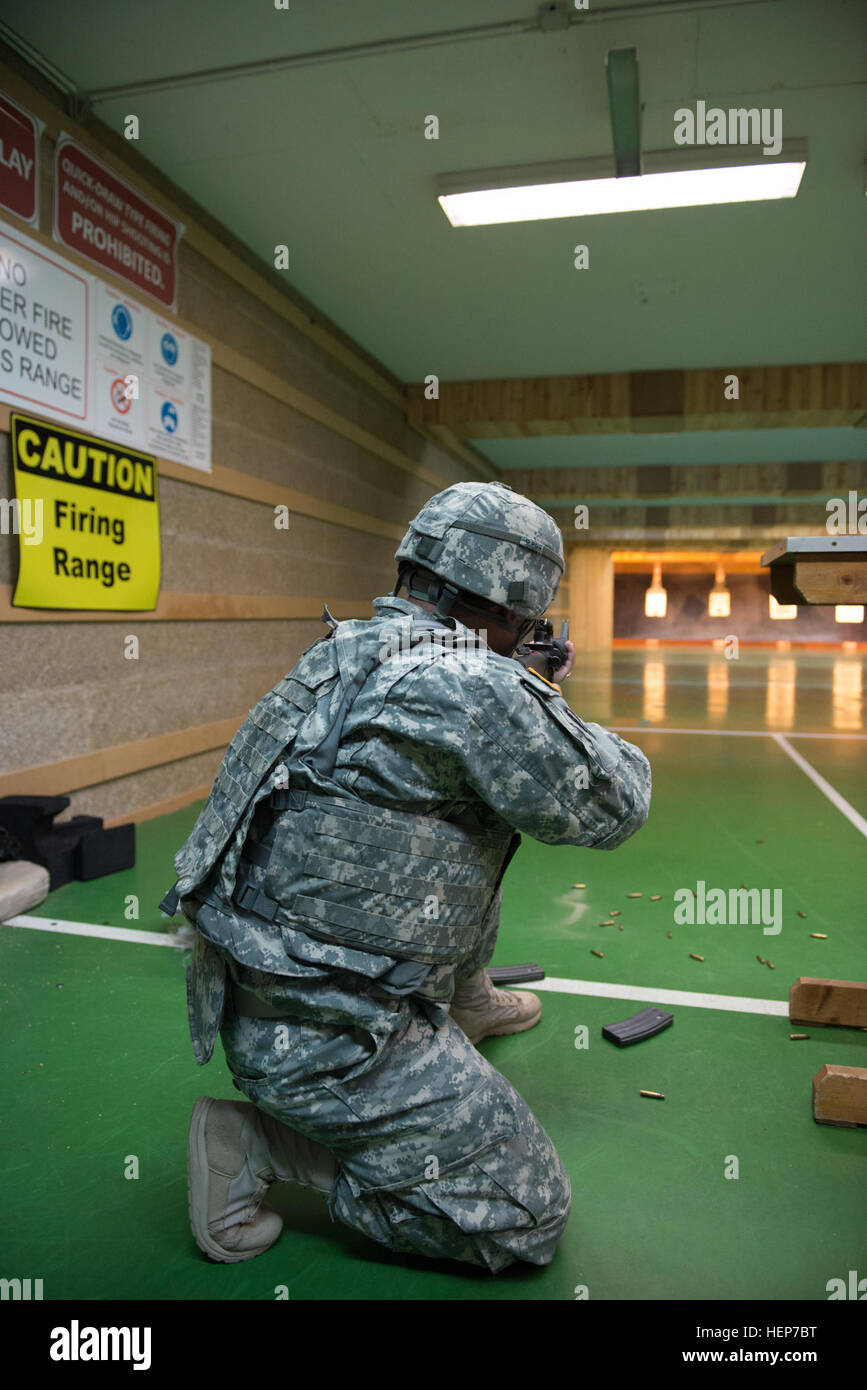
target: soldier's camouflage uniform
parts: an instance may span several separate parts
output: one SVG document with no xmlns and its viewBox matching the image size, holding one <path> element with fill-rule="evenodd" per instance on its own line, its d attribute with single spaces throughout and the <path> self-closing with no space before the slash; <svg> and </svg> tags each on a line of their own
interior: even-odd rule
<svg viewBox="0 0 867 1390">
<path fill-rule="evenodd" d="M 448 1012 L 456 979 L 467 979 L 490 961 L 496 941 L 503 872 L 523 833 L 547 843 L 614 849 L 644 823 L 650 802 L 650 769 L 640 750 L 572 713 L 557 689 L 514 660 L 474 646 L 474 634 L 451 619 L 451 629 L 405 598 L 376 598 L 374 619 L 344 622 L 313 646 L 250 714 L 233 740 L 194 830 L 175 860 L 182 909 L 198 929 L 188 988 L 191 1030 L 198 1063 L 209 1060 L 218 1029 L 237 1088 L 261 1109 L 330 1149 L 339 1161 L 329 1212 L 393 1251 L 454 1258 L 498 1271 L 516 1260 L 549 1264 L 569 1214 L 570 1182 L 553 1144 L 516 1090 L 475 1048 Z"/>
</svg>

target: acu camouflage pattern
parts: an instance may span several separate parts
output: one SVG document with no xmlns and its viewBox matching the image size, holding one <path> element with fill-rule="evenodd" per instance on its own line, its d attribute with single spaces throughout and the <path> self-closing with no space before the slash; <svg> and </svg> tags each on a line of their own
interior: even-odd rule
<svg viewBox="0 0 867 1390">
<path fill-rule="evenodd" d="M 500 605 L 524 617 L 537 617 L 547 610 L 556 594 L 564 569 L 562 535 L 551 517 L 533 502 L 500 483 L 465 482 L 454 485 L 431 498 L 411 524 L 394 558 L 412 560 L 462 589 Z M 476 526 L 504 529 L 527 542 L 523 546 L 471 529 Z M 523 581 L 527 587 L 523 599 L 509 598 L 509 586 Z"/>
<path fill-rule="evenodd" d="M 290 961 L 292 973 L 269 977 L 229 961 L 233 980 L 280 1012 L 282 1019 L 242 1017 L 231 1010 L 220 1034 L 237 1088 L 268 1114 L 324 1145 L 338 1158 L 338 1173 L 328 1202 L 331 1215 L 394 1252 L 460 1260 L 497 1272 L 518 1259 L 540 1266 L 550 1263 L 568 1217 L 571 1198 L 569 1178 L 550 1138 L 510 1082 L 487 1061 L 450 1017 L 436 1029 L 409 998 L 380 997 L 351 973 Z M 478 958 L 491 959 L 497 923 L 493 917 L 477 946 Z"/>
<path fill-rule="evenodd" d="M 549 1264 L 569 1213 L 570 1183 L 552 1142 L 513 1087 L 482 1057 L 447 1012 L 456 981 L 469 978 L 493 958 L 502 896 L 498 884 L 474 931 L 464 932 L 457 959 L 433 964 L 413 959 L 411 947 L 385 954 L 364 940 L 352 945 L 312 935 L 292 910 L 273 923 L 237 908 L 232 897 L 245 840 L 259 845 L 289 820 L 273 814 L 266 798 L 286 781 L 279 765 L 290 768 L 292 785 L 319 795 L 343 797 L 348 806 L 424 818 L 433 836 L 438 825 L 507 842 L 502 871 L 522 832 L 548 843 L 614 848 L 645 823 L 650 797 L 650 768 L 640 750 L 572 713 L 557 690 L 515 662 L 484 649 L 468 658 L 434 640 L 412 643 L 431 623 L 417 604 L 391 596 L 375 600 L 373 620 L 347 623 L 307 651 L 290 674 L 252 710 L 227 753 L 208 802 L 176 861 L 185 912 L 207 939 L 210 977 L 197 988 L 205 1027 L 214 1030 L 216 1014 L 234 1084 L 261 1108 L 331 1149 L 340 1160 L 330 1213 L 396 1252 L 466 1260 L 495 1272 L 516 1260 Z M 286 1022 L 240 1014 L 230 986 L 222 999 L 219 967 Z M 266 868 L 254 864 L 244 873 L 264 888 Z M 329 730 L 344 717 L 338 744 L 328 748 Z M 473 637 L 451 618 L 442 629 Z M 286 833 L 280 854 L 290 855 L 291 837 Z"/>
<path fill-rule="evenodd" d="M 479 922 L 488 909 L 512 836 L 510 831 L 468 830 L 450 822 L 341 798 L 314 797 L 301 809 L 282 812 L 259 842 L 264 894 L 285 906 L 275 920 L 336 942 L 429 964 L 454 963 L 466 953 Z"/>
<path fill-rule="evenodd" d="M 195 1058 L 198 1065 L 204 1065 L 211 1059 L 216 1038 L 224 1014 L 227 979 L 226 963 L 224 958 L 201 933 L 197 931 L 193 946 L 193 956 L 187 971 L 187 994 L 189 1023 Z"/>
<path fill-rule="evenodd" d="M 269 808 L 254 821 L 257 807 L 289 778 L 293 787 L 322 796 L 340 796 L 355 816 L 397 813 L 451 850 L 455 837 L 487 858 L 480 917 L 492 908 L 504 862 L 521 832 L 548 843 L 615 848 L 645 822 L 650 796 L 650 768 L 641 751 L 614 735 L 575 716 L 557 690 L 515 661 L 472 646 L 473 634 L 452 619 L 435 626 L 413 602 L 390 596 L 374 600 L 375 619 L 341 623 L 335 635 L 313 645 L 287 677 L 255 707 L 231 743 L 209 798 L 175 864 L 185 911 L 198 899 L 197 926 L 247 966 L 280 974 L 287 940 L 312 933 L 308 949 L 324 962 L 379 978 L 400 962 L 425 956 L 405 941 L 384 952 L 382 936 L 357 930 L 351 944 L 337 941 L 332 928 L 287 907 L 273 923 L 236 908 L 233 897 L 244 840 L 271 842 L 279 834 L 282 852 L 273 869 L 249 868 L 246 876 L 265 891 L 296 882 L 297 862 L 317 851 L 314 822 L 289 811 L 275 818 Z M 448 961 L 430 961 L 417 992 L 433 1005 L 432 1022 L 442 1022 L 451 994 L 455 959 L 470 948 L 472 929 L 454 931 Z M 323 763 L 317 760 L 348 686 L 359 669 L 370 671 L 345 716 L 339 745 Z M 366 861 L 370 871 L 398 872 L 406 865 L 396 848 L 381 844 Z M 383 920 L 404 910 L 406 897 L 382 895 Z M 366 890 L 351 882 L 338 887 L 345 906 L 363 899 Z M 447 920 L 420 922 L 433 938 L 449 930 Z M 431 856 L 431 887 L 442 880 L 442 862 Z M 435 640 L 437 634 L 466 639 L 465 649 Z M 372 953 L 380 957 L 370 966 L 359 959 Z"/>
</svg>

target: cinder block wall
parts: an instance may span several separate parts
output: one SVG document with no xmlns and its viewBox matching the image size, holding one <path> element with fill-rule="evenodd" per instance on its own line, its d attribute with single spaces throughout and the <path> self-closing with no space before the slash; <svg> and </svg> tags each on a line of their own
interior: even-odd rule
<svg viewBox="0 0 867 1390">
<path fill-rule="evenodd" d="M 70 814 L 85 812 L 111 819 L 142 817 L 182 804 L 210 783 L 232 732 L 255 701 L 283 675 L 324 628 L 312 618 L 271 618 L 244 615 L 218 620 L 153 621 L 122 614 L 109 621 L 13 621 L 0 624 L 0 795 L 29 789 L 70 794 Z M 402 529 L 434 491 L 474 475 L 471 467 L 409 428 L 402 409 L 182 239 L 180 244 L 178 315 L 234 351 L 393 448 L 439 480 L 433 483 L 377 455 L 216 364 L 212 370 L 213 464 L 292 489 Z M 162 590 L 178 594 L 227 595 L 327 601 L 336 616 L 368 616 L 368 600 L 393 588 L 397 540 L 312 516 L 291 514 L 288 531 L 275 529 L 273 505 L 213 490 L 206 476 L 190 470 L 187 482 L 160 476 Z M 40 231 L 51 229 L 53 140 L 46 130 L 41 149 L 43 177 Z M 15 538 L 0 535 L 0 585 L 13 585 L 16 567 Z M 0 496 L 12 497 L 9 433 L 0 433 Z M 139 659 L 124 659 L 124 638 L 133 633 L 140 639 Z M 82 761 L 52 773 L 50 766 L 69 759 Z M 134 186 L 141 171 L 138 165 L 125 171 Z M 155 739 L 136 753 L 128 745 Z M 32 768 L 31 779 L 9 779 Z M 169 745 L 163 736 L 180 732 Z"/>
</svg>

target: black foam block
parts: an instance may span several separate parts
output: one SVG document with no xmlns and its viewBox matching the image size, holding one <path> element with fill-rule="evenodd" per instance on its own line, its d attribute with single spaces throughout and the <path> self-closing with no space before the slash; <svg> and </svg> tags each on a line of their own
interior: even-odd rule
<svg viewBox="0 0 867 1390">
<path fill-rule="evenodd" d="M 78 843 L 77 864 L 77 877 L 85 881 L 121 871 L 133 867 L 135 863 L 135 824 L 126 824 L 106 829 L 101 824 L 96 828 L 85 828 L 82 832 Z"/>
<path fill-rule="evenodd" d="M 81 832 L 74 829 L 70 830 L 62 825 L 54 825 L 46 833 L 34 835 L 28 845 L 28 856 L 48 869 L 50 877 L 50 891 L 54 891 L 76 878 L 77 858 L 78 846 Z"/>
<path fill-rule="evenodd" d="M 0 797 L 0 823 L 19 840 L 29 838 L 30 834 L 48 832 L 54 817 L 67 808 L 70 804 L 70 798 L 61 796 L 22 796 Z"/>
</svg>

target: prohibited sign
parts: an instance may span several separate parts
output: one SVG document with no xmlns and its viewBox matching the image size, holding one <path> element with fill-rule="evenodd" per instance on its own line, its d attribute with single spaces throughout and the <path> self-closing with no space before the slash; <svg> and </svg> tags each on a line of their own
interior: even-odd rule
<svg viewBox="0 0 867 1390">
<path fill-rule="evenodd" d="M 131 398 L 128 393 L 126 383 L 124 378 L 115 378 L 111 384 L 110 392 L 112 403 L 116 411 L 122 414 L 126 414 L 129 410 L 131 405 Z"/>
</svg>

